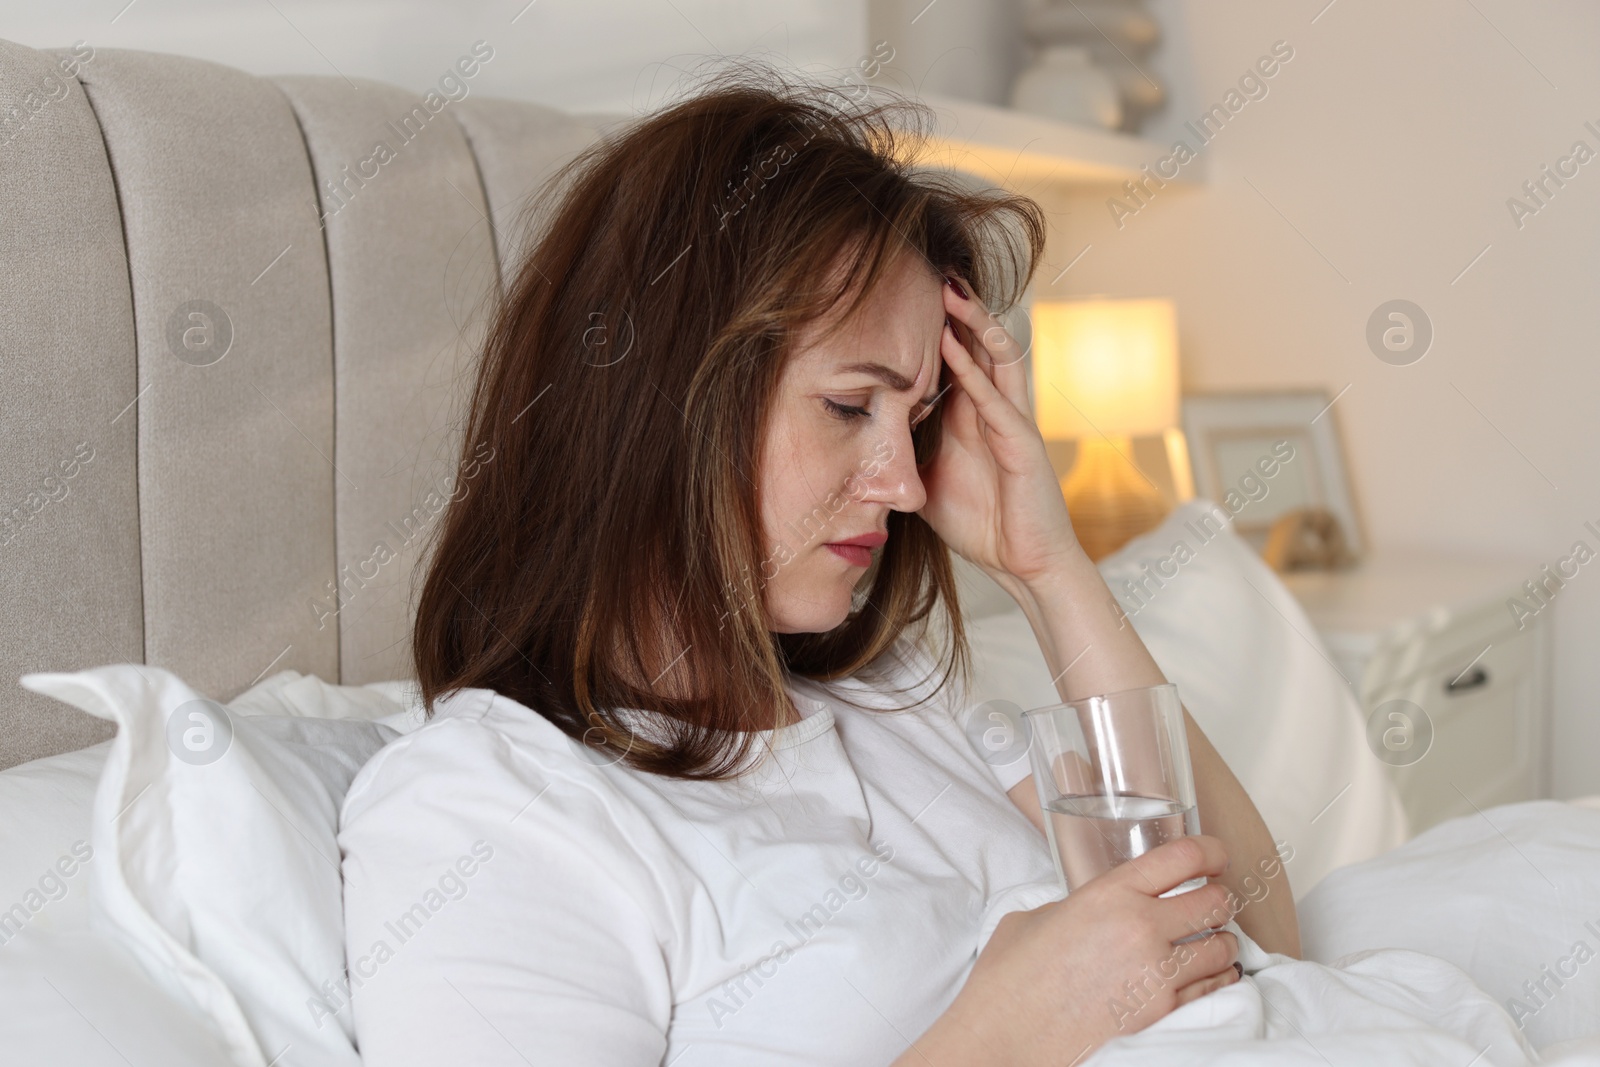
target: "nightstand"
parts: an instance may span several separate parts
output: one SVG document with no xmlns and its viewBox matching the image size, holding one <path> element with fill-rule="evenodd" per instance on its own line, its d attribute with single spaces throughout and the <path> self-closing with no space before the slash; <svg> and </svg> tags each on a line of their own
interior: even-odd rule
<svg viewBox="0 0 1600 1067">
<path fill-rule="evenodd" d="M 1367 718 L 1369 748 L 1389 767 L 1415 834 L 1450 817 L 1501 804 L 1546 796 L 1551 608 L 1519 617 L 1506 604 L 1514 596 L 1532 605 L 1522 585 L 1541 576 L 1538 563 L 1464 558 L 1416 551 L 1372 553 L 1354 569 L 1337 572 L 1293 572 L 1282 576 L 1326 644 L 1330 655 L 1356 693 Z"/>
</svg>

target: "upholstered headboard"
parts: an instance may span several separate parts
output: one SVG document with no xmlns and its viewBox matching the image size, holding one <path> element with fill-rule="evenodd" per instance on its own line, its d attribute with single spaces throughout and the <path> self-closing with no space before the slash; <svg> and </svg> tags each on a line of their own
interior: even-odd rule
<svg viewBox="0 0 1600 1067">
<path fill-rule="evenodd" d="M 592 123 L 526 103 L 429 95 L 337 77 L 268 79 L 185 57 L 79 48 L 46 53 L 0 41 L 0 177 L 8 203 L 0 218 L 0 261 L 5 293 L 0 368 L 0 767 L 103 740 L 112 727 L 17 686 L 19 674 L 131 661 L 167 667 L 213 698 L 226 701 L 269 672 L 290 668 L 348 684 L 408 676 L 414 562 L 446 495 L 472 490 L 457 468 L 462 408 L 488 306 L 517 251 L 519 215 L 526 197 L 596 134 Z"/>
</svg>

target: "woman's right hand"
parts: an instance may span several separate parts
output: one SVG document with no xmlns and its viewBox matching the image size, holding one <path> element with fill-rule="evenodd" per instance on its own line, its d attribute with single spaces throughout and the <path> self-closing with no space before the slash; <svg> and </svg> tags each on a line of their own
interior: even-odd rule
<svg viewBox="0 0 1600 1067">
<path fill-rule="evenodd" d="M 1173 840 L 1088 882 L 1062 900 L 1002 917 L 954 1002 L 916 1045 L 946 1053 L 934 1062 L 1028 1066 L 1069 1064 L 1112 1038 L 1144 1028 L 1181 1005 L 1240 979 L 1233 965 L 1240 947 L 1234 934 L 1222 930 L 1180 946 L 1173 943 L 1232 918 L 1228 888 L 1216 883 L 1166 899 L 1160 894 L 1199 874 L 1218 878 L 1229 864 L 1224 846 L 1217 837 L 1201 835 Z M 925 1063 L 917 1049 L 908 1049 L 901 1061 Z M 969 1061 L 960 1053 L 967 1048 L 979 1054 Z"/>
</svg>

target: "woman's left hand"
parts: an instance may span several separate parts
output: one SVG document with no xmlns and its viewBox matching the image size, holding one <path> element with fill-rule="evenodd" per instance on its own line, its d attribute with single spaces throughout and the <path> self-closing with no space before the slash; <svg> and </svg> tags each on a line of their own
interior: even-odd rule
<svg viewBox="0 0 1600 1067">
<path fill-rule="evenodd" d="M 957 387 L 943 409 L 942 441 L 935 456 L 920 472 L 928 497 L 920 513 L 951 549 L 1004 583 L 1008 576 L 1026 584 L 1082 554 L 1039 430 L 1029 414 L 1023 350 L 979 300 L 964 279 L 956 278 L 964 298 L 948 284 L 943 287 L 944 305 L 950 321 L 960 322 L 973 340 L 970 352 L 947 322 L 941 338 L 941 356 L 954 374 Z"/>
</svg>

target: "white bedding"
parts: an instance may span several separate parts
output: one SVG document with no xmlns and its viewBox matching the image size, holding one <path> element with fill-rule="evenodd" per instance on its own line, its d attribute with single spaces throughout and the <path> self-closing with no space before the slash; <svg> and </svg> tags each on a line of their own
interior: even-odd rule
<svg viewBox="0 0 1600 1067">
<path fill-rule="evenodd" d="M 1548 1064 L 1558 1067 L 1600 1066 L 1600 1035 L 1536 1052 L 1493 996 L 1479 988 L 1466 972 L 1439 958 L 1398 948 L 1357 954 L 1335 967 L 1266 954 L 1245 939 L 1242 958 L 1250 973 L 1244 981 L 1179 1009 L 1147 1028 L 1107 1044 L 1078 1067 L 1177 1067 L 1266 1064 L 1317 1067 L 1378 1064 L 1478 1067 Z M 0 950 L 0 997 L 9 1009 L 0 1015 L 0 1045 L 8 1064 L 72 1063 L 75 1067 L 125 1067 L 128 1062 L 185 1067 L 228 1063 L 208 1029 L 162 995 L 139 971 L 135 960 L 105 935 L 91 932 L 29 932 Z M 1387 892 L 1350 901 L 1366 917 L 1349 920 L 1370 930 L 1383 909 L 1414 899 L 1410 882 L 1390 882 Z M 1486 851 L 1470 872 L 1449 864 L 1415 868 L 1430 877 L 1471 877 L 1488 890 L 1502 857 Z M 1515 930 L 1532 932 L 1549 927 L 1538 904 L 1508 897 L 1502 905 Z M 1570 848 L 1564 863 L 1592 888 L 1600 837 Z M 1372 880 L 1362 893 L 1371 894 L 1388 872 L 1365 863 L 1345 873 Z M 1328 903 L 1309 902 L 1333 915 L 1344 903 L 1334 881 L 1324 887 Z M 1452 919 L 1442 918 L 1420 934 L 1449 938 Z M 1539 856 L 1549 866 L 1554 854 L 1546 847 Z M 1511 826 L 1513 841 L 1525 827 Z M 1600 901 L 1591 888 L 1586 900 Z"/>
<path fill-rule="evenodd" d="M 1086 1067 L 1147 1067 L 1210 1064 L 1365 1064 L 1492 1065 L 1557 1064 L 1567 1067 L 1600 1064 L 1600 826 L 1600 809 L 1587 802 L 1544 801 L 1502 806 L 1443 823 L 1381 857 L 1335 871 L 1298 904 L 1305 963 L 1267 954 L 1243 939 L 1246 980 L 1179 1009 L 1144 1031 L 1119 1039 L 1085 1060 Z"/>
<path fill-rule="evenodd" d="M 232 1060 L 208 1023 L 152 982 L 133 954 L 116 937 L 89 929 L 45 930 L 30 926 L 0 949 L 0 1064 L 32 1067 L 61 1064 L 73 1067 L 226 1067 Z"/>
<path fill-rule="evenodd" d="M 387 741 L 412 725 L 405 686 L 334 686 L 290 670 L 273 676 L 224 707 L 206 700 L 167 670 L 121 663 L 70 674 L 25 674 L 22 684 L 119 724 L 113 742 L 0 773 L 0 825 L 25 816 L 35 820 L 0 860 L 0 886 L 12 887 L 45 875 L 0 916 L 0 998 L 35 1007 L 27 1016 L 0 1011 L 0 1063 L 201 1063 L 239 1067 L 341 1067 L 359 1062 L 344 1019 L 325 1026 L 305 1009 L 319 982 L 340 978 L 344 963 L 337 814 L 350 778 Z M 61 1058 L 62 1040 L 85 1031 L 97 1038 L 71 1057 Z"/>
<path fill-rule="evenodd" d="M 1194 1002 L 1080 1060 L 1081 1067 L 1178 1067 L 1182 1065 L 1304 1064 L 1308 1067 L 1379 1064 L 1600 1067 L 1600 967 L 1579 973 L 1589 984 L 1570 980 L 1540 1014 L 1548 1031 L 1559 1017 L 1589 1036 L 1543 1045 L 1533 1025 L 1521 1032 L 1493 990 L 1499 983 L 1515 989 L 1527 967 L 1517 951 L 1559 942 L 1567 925 L 1600 907 L 1600 810 L 1550 802 L 1501 807 L 1443 824 L 1385 857 L 1335 872 L 1300 908 L 1308 956 L 1323 956 L 1363 942 L 1409 946 L 1357 952 L 1328 964 L 1266 954 L 1246 938 L 1241 942 L 1247 980 Z M 211 1030 L 140 974 L 137 961 L 105 933 L 29 930 L 0 950 L 0 999 L 12 1009 L 0 1014 L 0 1049 L 5 1063 L 71 1063 L 79 1067 L 115 1067 L 129 1063 L 226 1064 Z M 1469 966 L 1410 950 L 1426 943 Z M 1530 892 L 1546 876 L 1558 887 L 1548 895 Z"/>
<path fill-rule="evenodd" d="M 1521 1028 L 1535 1048 L 1600 1034 L 1600 813 L 1591 800 L 1569 803 L 1541 801 L 1501 806 L 1443 823 L 1380 858 L 1337 871 L 1300 903 L 1303 951 L 1307 958 L 1328 961 L 1381 946 L 1400 945 L 1450 961 L 1468 974 Z"/>
<path fill-rule="evenodd" d="M 1600 810 L 1546 802 L 1503 807 L 1444 824 L 1383 856 L 1335 871 L 1299 902 L 1308 963 L 1269 956 L 1245 941 L 1247 980 L 1180 1009 L 1146 1029 L 1112 1042 L 1082 1063 L 1118 1067 L 1213 1063 L 1509 1065 L 1543 1063 L 1600 1065 L 1600 962 L 1585 961 L 1535 1013 L 1512 1020 L 1505 1003 L 1545 965 L 1571 964 L 1578 939 L 1600 951 Z M 0 1060 L 9 1063 L 262 1065 L 280 1053 L 283 1031 L 267 1053 L 217 1039 L 230 1028 L 140 969 L 151 957 L 110 930 L 86 928 L 83 891 L 100 866 L 142 851 L 151 860 L 150 841 L 182 851 L 186 839 L 152 824 L 149 836 L 122 836 L 118 849 L 90 823 L 91 798 L 109 744 L 0 773 L 0 827 L 27 825 L 0 855 L 0 887 L 23 905 L 28 918 L 0 949 Z M 1240 585 L 1231 540 L 1219 539 L 1135 623 L 1174 678 L 1188 677 L 1186 700 L 1249 786 L 1266 794 L 1269 826 L 1317 864 L 1290 864 L 1297 891 L 1305 891 L 1335 859 L 1371 855 L 1395 832 L 1393 796 L 1376 786 L 1351 793 L 1315 821 L 1324 782 L 1363 742 L 1340 724 L 1344 695 L 1314 703 L 1285 693 L 1310 684 L 1314 648 L 1282 638 L 1269 676 L 1259 673 L 1234 700 L 1244 665 L 1224 660 L 1230 647 L 1259 656 L 1261 640 L 1276 640 L 1242 611 L 1211 619 L 1203 639 L 1180 643 L 1178 621 L 1200 610 L 1275 609 L 1271 575 L 1255 575 L 1267 592 Z M 343 688 L 284 671 L 228 705 L 242 716 L 375 719 L 403 733 L 417 724 L 414 695 L 398 684 Z M 276 1010 L 286 1019 L 332 966 L 318 963 L 292 981 L 228 986 L 259 1032 Z M 1269 711 L 1276 699 L 1304 715 L 1319 708 L 1323 744 L 1287 760 L 1285 724 L 1231 741 L 1227 729 Z M 1003 617 L 991 615 L 979 630 L 995 685 L 1033 685 L 1037 664 L 1018 653 Z M 337 1027 L 304 1031 L 276 1064 L 338 1061 Z M 98 845 L 74 874 L 45 885 L 34 909 L 27 894 L 80 839 Z M 229 970 L 220 945 L 193 942 L 178 928 L 206 982 Z M 205 901 L 192 898 L 184 909 L 149 895 L 149 917 L 159 923 L 188 922 Z M 277 837 L 284 848 L 332 830 L 299 813 Z M 272 893 L 271 871 L 288 867 L 258 855 L 249 866 L 253 893 Z M 294 809 L 264 780 L 253 793 L 280 810 L 257 812 L 265 828 Z M 182 864 L 227 863 L 229 848 L 217 846 L 171 859 Z M 1157 542 L 1146 541 L 1107 563 L 1131 568 Z M 158 809 L 138 801 L 117 819 L 137 825 Z M 294 951 L 302 962 L 343 945 L 299 944 Z M 317 738 L 328 731 L 310 728 L 286 736 Z M 270 835 L 257 830 L 251 836 L 259 849 Z M 329 1059 L 311 1054 L 320 1040 Z"/>
<path fill-rule="evenodd" d="M 1390 949 L 1352 956 L 1337 967 L 1267 955 L 1251 943 L 1241 957 L 1250 972 L 1243 981 L 1181 1007 L 1145 1030 L 1111 1042 L 1084 1061 L 1084 1067 L 1181 1067 L 1263 1064 L 1321 1066 L 1349 1064 L 1509 1067 L 1546 1063 L 1571 1067 L 1600 1064 L 1600 1036 L 1541 1058 L 1491 996 L 1478 989 L 1464 972 L 1441 959 L 1406 950 Z"/>
</svg>

